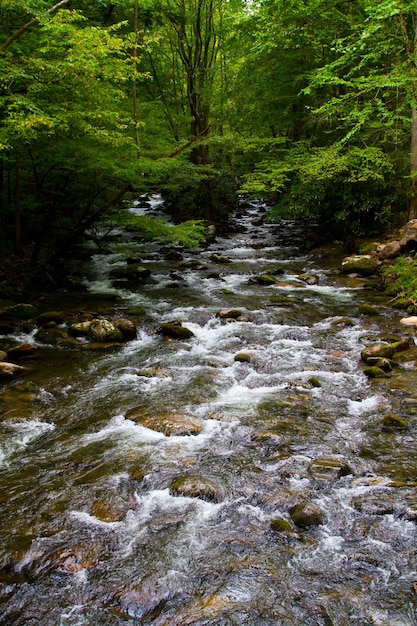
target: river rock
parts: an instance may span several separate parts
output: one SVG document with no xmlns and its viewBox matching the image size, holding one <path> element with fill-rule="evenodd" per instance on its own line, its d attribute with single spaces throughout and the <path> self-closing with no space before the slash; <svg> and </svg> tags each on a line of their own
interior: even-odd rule
<svg viewBox="0 0 417 626">
<path fill-rule="evenodd" d="M 403 430 L 408 429 L 409 426 L 407 421 L 403 418 L 395 414 L 388 414 L 383 417 L 382 424 L 384 430 L 392 431 L 393 430 Z"/>
<path fill-rule="evenodd" d="M 227 264 L 232 263 L 232 261 L 229 257 L 216 253 L 214 253 L 210 256 L 210 260 L 213 262 L 223 264 Z"/>
<path fill-rule="evenodd" d="M 170 489 L 171 495 L 193 498 L 199 498 L 206 501 L 213 502 L 220 502 L 222 498 L 221 490 L 217 484 L 210 480 L 205 478 L 194 476 L 185 476 L 177 479 L 171 484 Z"/>
<path fill-rule="evenodd" d="M 359 308 L 359 313 L 363 315 L 372 316 L 377 316 L 379 313 L 378 309 L 375 306 L 367 304 L 362 304 Z"/>
<path fill-rule="evenodd" d="M 222 319 L 238 319 L 242 314 L 241 310 L 235 309 L 222 309 L 216 313 L 216 317 L 218 317 Z"/>
<path fill-rule="evenodd" d="M 417 316 L 408 316 L 410 317 L 402 318 L 400 321 L 400 323 L 406 326 L 413 327 L 417 328 Z"/>
<path fill-rule="evenodd" d="M 398 240 L 394 240 L 378 247 L 377 251 L 377 255 L 380 260 L 393 259 L 397 257 L 401 254 L 402 248 L 401 244 Z"/>
<path fill-rule="evenodd" d="M 362 276 L 370 276 L 376 273 L 379 266 L 377 260 L 370 255 L 356 255 L 348 257 L 342 260 L 341 269 L 343 273 L 348 274 L 356 273 Z"/>
<path fill-rule="evenodd" d="M 32 344 L 28 343 L 23 343 L 12 347 L 8 351 L 8 358 L 14 361 L 33 355 L 37 351 L 37 347 Z"/>
<path fill-rule="evenodd" d="M 30 304 L 20 303 L 15 305 L 7 307 L 0 312 L 0 317 L 14 318 L 23 319 L 31 319 L 36 317 L 38 313 L 37 308 Z"/>
<path fill-rule="evenodd" d="M 48 328 L 42 327 L 37 331 L 35 335 L 35 339 L 39 342 L 48 345 L 52 345 L 72 349 L 76 349 L 82 347 L 82 344 L 75 337 L 69 336 L 67 332 L 63 329 L 58 327 L 52 328 Z"/>
<path fill-rule="evenodd" d="M 385 372 L 389 372 L 392 371 L 393 367 L 393 363 L 394 362 L 389 359 L 380 357 L 368 357 L 367 362 L 370 366 L 379 368 Z"/>
<path fill-rule="evenodd" d="M 165 336 L 176 339 L 186 339 L 195 336 L 193 332 L 187 328 L 183 326 L 181 322 L 171 322 L 167 323 L 163 323 L 160 328 L 157 332 Z"/>
<path fill-rule="evenodd" d="M 268 274 L 261 274 L 261 275 L 250 278 L 250 282 L 255 282 L 262 285 L 273 285 L 276 283 L 276 279 L 277 278 L 272 275 Z"/>
<path fill-rule="evenodd" d="M 79 336 L 86 336 L 90 339 L 97 342 L 110 342 L 115 341 L 117 342 L 123 340 L 122 332 L 112 323 L 110 321 L 103 319 L 92 319 L 94 320 L 72 324 L 70 327 L 70 331 L 72 335 Z"/>
<path fill-rule="evenodd" d="M 319 525 L 325 523 L 325 516 L 320 507 L 312 503 L 307 502 L 298 504 L 291 508 L 289 512 L 292 520 L 298 526 L 302 528 Z"/>
<path fill-rule="evenodd" d="M 169 413 L 154 415 L 145 414 L 143 408 L 136 408 L 129 410 L 126 414 L 126 419 L 129 419 L 145 427 L 162 433 L 168 436 L 179 436 L 198 435 L 202 429 L 202 423 L 195 417 L 187 414 L 179 413 Z"/>
<path fill-rule="evenodd" d="M 372 366 L 364 369 L 364 373 L 367 377 L 372 379 L 375 378 L 386 378 L 389 376 L 388 375 L 385 371 L 380 368 L 376 366 Z"/>
<path fill-rule="evenodd" d="M 119 329 L 122 335 L 124 340 L 132 340 L 136 339 L 137 333 L 137 328 L 135 324 L 131 320 L 123 318 L 121 318 L 114 321 L 114 326 Z"/>
<path fill-rule="evenodd" d="M 4 362 L 0 362 L 0 379 L 11 379 L 24 372 L 26 368 L 15 364 L 2 361 Z"/>
<path fill-rule="evenodd" d="M 234 361 L 241 362 L 249 362 L 251 361 L 251 357 L 250 354 L 244 353 L 239 353 L 234 356 Z"/>
<path fill-rule="evenodd" d="M 122 279 L 126 279 L 131 281 L 135 280 L 143 282 L 147 280 L 151 276 L 151 271 L 146 267 L 141 265 L 135 266 L 128 264 L 126 266 L 118 267 L 110 271 L 110 276 L 114 278 Z"/>
<path fill-rule="evenodd" d="M 43 326 L 51 322 L 55 322 L 58 324 L 63 324 L 65 317 L 63 311 L 47 311 L 39 314 L 37 318 L 37 322 L 38 326 Z"/>
<path fill-rule="evenodd" d="M 319 278 L 316 274 L 305 273 L 303 274 L 298 275 L 298 279 L 304 282 L 309 285 L 317 285 L 319 282 Z"/>
<path fill-rule="evenodd" d="M 379 342 L 377 343 L 371 344 L 363 349 L 361 352 L 361 360 L 368 364 L 368 359 L 377 357 L 391 359 L 395 353 L 395 345 L 391 344 Z"/>
<path fill-rule="evenodd" d="M 291 524 L 288 520 L 285 519 L 280 517 L 281 518 L 276 518 L 271 520 L 270 525 L 271 528 L 274 532 L 286 534 L 293 533 L 293 528 Z"/>
<path fill-rule="evenodd" d="M 7 357 L 7 352 L 2 350 L 0 350 L 0 362 L 5 361 L 6 361 Z"/>
<path fill-rule="evenodd" d="M 308 471 L 311 475 L 311 476 L 317 480 L 334 480 L 347 475 L 354 474 L 346 461 L 339 459 L 322 457 L 324 458 L 317 459 L 311 462 L 308 467 Z"/>
<path fill-rule="evenodd" d="M 92 506 L 91 510 L 91 514 L 99 520 L 107 523 L 118 522 L 124 519 L 126 515 L 127 508 L 113 503 L 102 500 L 97 500 Z"/>
</svg>

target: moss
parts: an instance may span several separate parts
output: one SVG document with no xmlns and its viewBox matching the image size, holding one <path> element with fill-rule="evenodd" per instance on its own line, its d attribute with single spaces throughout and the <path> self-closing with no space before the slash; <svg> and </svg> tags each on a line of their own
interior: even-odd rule
<svg viewBox="0 0 417 626">
<path fill-rule="evenodd" d="M 270 525 L 272 530 L 275 532 L 280 533 L 290 533 L 293 531 L 291 523 L 286 520 L 282 518 L 277 518 L 272 520 Z"/>
<path fill-rule="evenodd" d="M 388 414 L 384 416 L 382 421 L 383 429 L 391 431 L 392 430 L 404 430 L 408 428 L 408 422 L 403 418 L 395 414 Z"/>
<path fill-rule="evenodd" d="M 251 360 L 251 358 L 249 354 L 241 353 L 234 355 L 234 360 L 238 362 L 250 362 Z"/>
</svg>

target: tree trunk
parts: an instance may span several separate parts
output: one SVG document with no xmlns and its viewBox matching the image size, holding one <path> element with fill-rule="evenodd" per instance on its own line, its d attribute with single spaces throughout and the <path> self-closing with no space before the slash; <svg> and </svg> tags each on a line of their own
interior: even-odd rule
<svg viewBox="0 0 417 626">
<path fill-rule="evenodd" d="M 16 164 L 14 196 L 15 204 L 15 236 L 14 243 L 15 253 L 19 254 L 21 243 L 21 191 L 21 174 L 20 161 L 18 160 Z"/>
<path fill-rule="evenodd" d="M 417 218 L 417 109 L 413 107 L 412 114 L 411 145 L 410 174 L 410 199 L 408 219 L 411 220 Z"/>
</svg>

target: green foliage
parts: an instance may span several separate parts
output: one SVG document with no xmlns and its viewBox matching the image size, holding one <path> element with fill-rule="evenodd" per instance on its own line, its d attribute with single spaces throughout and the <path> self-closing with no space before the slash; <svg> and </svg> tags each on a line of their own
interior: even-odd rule
<svg viewBox="0 0 417 626">
<path fill-rule="evenodd" d="M 335 227 L 337 236 L 356 236 L 370 230 L 386 227 L 390 224 L 392 207 L 397 194 L 394 165 L 386 154 L 377 148 L 364 148 L 352 147 L 347 149 L 339 145 L 335 145 L 324 148 L 309 148 L 304 144 L 299 144 L 282 153 L 281 161 L 273 159 L 262 161 L 246 179 L 242 191 L 266 193 L 271 192 L 280 192 L 280 197 L 272 215 L 298 218 L 303 217 L 328 223 Z"/>
<path fill-rule="evenodd" d="M 408 301 L 409 307 L 409 312 L 414 312 L 417 307 L 417 260 L 401 257 L 399 257 L 394 264 L 383 271 L 383 277 L 384 283 L 388 286 L 390 293 L 395 292 L 397 297 Z"/>
<path fill-rule="evenodd" d="M 115 223 L 139 234 L 146 239 L 151 240 L 159 239 L 168 240 L 176 244 L 182 244 L 190 248 L 196 248 L 206 239 L 206 226 L 204 222 L 200 220 L 189 220 L 177 225 L 173 225 L 152 216 L 137 216 L 125 210 L 117 213 L 110 222 L 110 226 Z"/>
</svg>

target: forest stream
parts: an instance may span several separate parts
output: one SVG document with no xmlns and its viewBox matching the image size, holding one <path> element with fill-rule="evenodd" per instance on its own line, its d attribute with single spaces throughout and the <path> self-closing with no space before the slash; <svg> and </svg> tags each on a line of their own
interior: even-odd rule
<svg viewBox="0 0 417 626">
<path fill-rule="evenodd" d="M 80 294 L 56 293 L 40 301 L 41 310 L 87 310 L 136 320 L 137 337 L 111 350 L 76 350 L 38 343 L 33 330 L 13 338 L 36 345 L 39 350 L 22 379 L 34 384 L 13 406 L 14 381 L 6 388 L 8 408 L 0 423 L 1 519 L 0 624 L 10 626 L 113 626 L 117 625 L 194 626 L 416 626 L 417 516 L 416 490 L 417 352 L 412 345 L 385 378 L 367 379 L 360 357 L 362 348 L 385 337 L 414 337 L 400 322 L 401 316 L 378 291 L 367 288 L 369 280 L 341 276 L 339 260 L 304 250 L 313 226 L 290 222 L 269 223 L 263 219 L 267 208 L 261 201 L 237 210 L 232 232 L 197 250 L 177 249 L 172 261 L 160 243 L 142 242 L 114 229 L 105 255 L 91 241 L 83 247 L 93 255 L 89 261 L 73 261 L 88 290 Z M 150 270 L 150 279 L 134 288 L 112 280 L 109 272 L 123 265 L 130 254 Z M 137 214 L 163 212 L 162 200 L 157 196 L 135 202 L 125 209 Z M 157 330 L 167 322 L 179 322 L 192 333 L 183 339 L 167 338 Z M 402 417 L 409 427 L 388 429 L 382 418 L 393 413 Z M 371 316 L 359 312 L 362 304 L 374 304 L 379 314 Z M 267 285 L 255 277 L 272 274 L 276 281 Z"/>
</svg>

